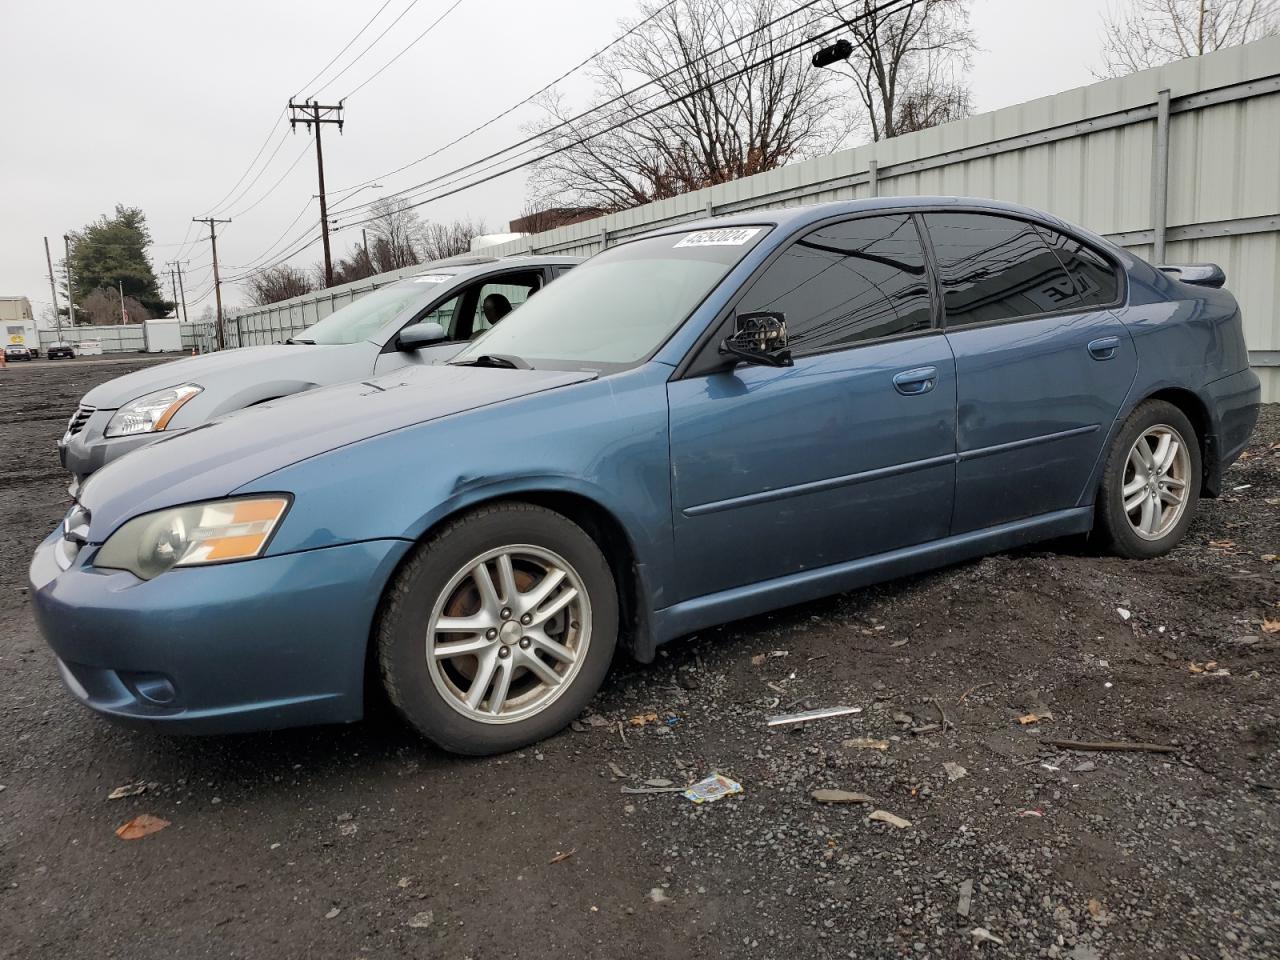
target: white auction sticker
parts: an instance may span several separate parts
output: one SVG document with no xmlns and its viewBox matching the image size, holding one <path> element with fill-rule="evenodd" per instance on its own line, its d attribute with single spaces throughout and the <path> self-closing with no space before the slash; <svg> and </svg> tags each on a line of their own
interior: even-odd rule
<svg viewBox="0 0 1280 960">
<path fill-rule="evenodd" d="M 760 232 L 762 228 L 752 227 L 744 228 L 725 228 L 699 231 L 687 235 L 673 246 L 677 247 L 720 246 L 739 246 L 745 244 Z"/>
<path fill-rule="evenodd" d="M 443 275 L 437 274 L 435 275 L 423 275 L 414 277 L 412 282 L 421 283 L 443 283 L 452 279 L 452 275 Z"/>
</svg>

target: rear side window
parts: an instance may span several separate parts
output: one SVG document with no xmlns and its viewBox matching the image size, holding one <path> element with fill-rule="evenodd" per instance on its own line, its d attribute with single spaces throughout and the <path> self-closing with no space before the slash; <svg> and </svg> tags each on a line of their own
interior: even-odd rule
<svg viewBox="0 0 1280 960">
<path fill-rule="evenodd" d="M 1068 309 L 1081 304 L 1074 285 L 1055 254 L 1033 224 L 1005 217 L 963 213 L 928 213 L 924 217 L 934 247 L 943 288 L 947 327 L 954 327 L 1026 317 Z"/>
<path fill-rule="evenodd" d="M 928 329 L 932 320 L 929 290 L 921 241 L 911 216 L 864 217 L 813 231 L 792 244 L 754 284 L 737 307 L 737 313 L 767 311 L 785 314 L 790 345 L 797 356 L 850 346 L 859 342 Z"/>
<path fill-rule="evenodd" d="M 1100 254 L 1073 238 L 1040 226 L 1040 231 L 1063 265 L 1072 281 L 1082 306 L 1089 307 L 1114 303 L 1119 297 L 1119 285 L 1115 270 Z"/>
</svg>

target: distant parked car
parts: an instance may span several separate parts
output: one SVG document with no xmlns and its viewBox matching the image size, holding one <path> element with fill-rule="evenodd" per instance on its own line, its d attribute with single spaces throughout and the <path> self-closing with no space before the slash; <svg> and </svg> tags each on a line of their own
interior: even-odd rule
<svg viewBox="0 0 1280 960">
<path fill-rule="evenodd" d="M 282 344 L 233 349 L 148 367 L 98 385 L 83 397 L 58 445 L 61 460 L 77 484 L 107 462 L 141 446 L 203 424 L 213 418 L 263 402 L 318 387 L 383 373 L 403 366 L 445 360 L 491 325 L 485 304 L 499 318 L 582 260 L 564 256 L 495 258 L 476 255 L 424 265 L 421 273 L 364 294 Z"/>
<path fill-rule="evenodd" d="M 31 562 L 32 604 L 71 694 L 98 712 L 158 729 L 219 732 L 359 719 L 369 670 L 420 733 L 451 751 L 482 754 L 514 749 L 560 730 L 590 702 L 621 643 L 646 663 L 663 643 L 717 624 L 1021 544 L 1089 531 L 1121 557 L 1164 555 L 1182 539 L 1201 496 L 1217 496 L 1225 469 L 1243 451 L 1258 416 L 1259 380 L 1249 368 L 1238 307 L 1216 267 L 1184 267 L 1173 275 L 1092 234 L 1030 209 L 984 201 L 880 198 L 673 225 L 601 252 L 442 365 L 416 367 L 271 403 L 143 450 L 94 475 Z"/>
<path fill-rule="evenodd" d="M 4 348 L 5 359 L 8 361 L 28 361 L 34 358 L 32 352 L 27 346 L 20 344 L 7 344 Z"/>
<path fill-rule="evenodd" d="M 60 359 L 75 359 L 75 351 L 71 343 L 63 342 L 59 342 L 50 345 L 47 349 L 46 353 L 47 359 L 51 360 Z"/>
</svg>

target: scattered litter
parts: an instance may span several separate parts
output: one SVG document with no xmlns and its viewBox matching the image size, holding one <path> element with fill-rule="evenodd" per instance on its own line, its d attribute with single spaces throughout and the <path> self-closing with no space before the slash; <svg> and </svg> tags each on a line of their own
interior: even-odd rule
<svg viewBox="0 0 1280 960">
<path fill-rule="evenodd" d="M 717 800 L 723 797 L 743 792 L 743 787 L 737 782 L 720 774 L 713 774 L 702 780 L 692 785 L 684 791 L 684 796 L 695 803 L 700 804 Z"/>
<path fill-rule="evenodd" d="M 1025 809 L 1020 811 L 1019 812 L 1018 817 L 1032 817 L 1043 818 L 1043 811 L 1038 809 Z"/>
<path fill-rule="evenodd" d="M 608 762 L 607 765 L 614 777 L 621 779 L 627 779 L 627 775 L 615 762 Z"/>
<path fill-rule="evenodd" d="M 847 791 L 839 789 L 816 789 L 810 793 L 813 800 L 823 803 L 869 803 L 873 802 L 872 798 L 866 794 Z"/>
<path fill-rule="evenodd" d="M 890 648 L 897 648 L 905 645 L 910 641 L 907 639 L 899 639 L 901 640 L 894 641 L 889 644 Z"/>
<path fill-rule="evenodd" d="M 907 726 L 912 726 L 915 722 L 914 718 L 910 715 L 903 712 L 895 712 L 892 718 L 895 723 L 901 724 Z"/>
<path fill-rule="evenodd" d="M 640 727 L 644 726 L 649 723 L 653 723 L 658 721 L 658 715 L 653 712 L 648 713 L 644 713 L 631 717 L 628 721 L 630 725 Z"/>
<path fill-rule="evenodd" d="M 875 810 L 869 816 L 867 819 L 886 823 L 900 829 L 909 828 L 912 826 L 911 822 L 885 810 Z"/>
<path fill-rule="evenodd" d="M 1096 771 L 1097 765 L 1092 761 L 1086 760 L 1072 767 L 1071 769 L 1073 773 L 1086 773 Z"/>
<path fill-rule="evenodd" d="M 762 653 L 762 654 L 753 655 L 751 658 L 751 663 L 755 666 L 762 666 L 767 660 L 767 655 Z"/>
<path fill-rule="evenodd" d="M 633 795 L 640 794 L 681 793 L 686 791 L 687 787 L 675 786 L 651 787 L 632 787 L 624 786 L 619 790 L 623 794 Z"/>
<path fill-rule="evenodd" d="M 141 795 L 147 790 L 147 783 L 143 781 L 122 785 L 112 790 L 108 795 L 108 800 L 114 800 Z"/>
<path fill-rule="evenodd" d="M 652 778 L 644 781 L 644 784 L 649 787 L 661 788 L 670 787 L 674 784 L 672 780 L 664 778 Z"/>
<path fill-rule="evenodd" d="M 968 770 L 959 764 L 952 761 L 947 761 L 942 764 L 944 769 L 950 782 L 954 782 L 965 777 Z"/>
<path fill-rule="evenodd" d="M 959 890 L 959 896 L 956 911 L 959 916 L 967 918 L 970 913 L 974 883 L 973 879 L 967 879 L 961 883 Z"/>
<path fill-rule="evenodd" d="M 788 650 L 772 650 L 769 654 L 769 658 L 784 658 L 790 655 Z"/>
<path fill-rule="evenodd" d="M 1132 615 L 1131 611 L 1122 607 L 1117 607 L 1116 611 L 1123 621 L 1128 621 Z"/>
<path fill-rule="evenodd" d="M 982 927 L 976 927 L 971 931 L 971 935 L 974 939 L 975 943 L 980 942 L 990 942 L 1000 946 L 1004 945 L 1004 941 L 1000 938 L 994 935 L 988 930 Z"/>
<path fill-rule="evenodd" d="M 1220 667 L 1217 661 L 1210 661 L 1203 664 L 1193 662 L 1189 663 L 1188 670 L 1190 673 L 1207 676 L 1231 676 L 1230 671 L 1226 668 Z"/>
<path fill-rule="evenodd" d="M 1252 484 L 1244 484 L 1233 487 L 1233 492 L 1241 492 L 1250 489 L 1252 486 Z"/>
<path fill-rule="evenodd" d="M 593 714 L 584 718 L 584 722 L 591 727 L 607 727 L 611 725 L 609 721 L 603 717 Z"/>
<path fill-rule="evenodd" d="M 1029 725 L 1038 723 L 1043 721 L 1052 720 L 1052 714 L 1047 713 L 1039 714 L 1033 712 L 1019 716 L 1018 721 L 1021 725 Z"/>
<path fill-rule="evenodd" d="M 425 929 L 431 927 L 434 921 L 434 913 L 431 909 L 416 914 L 407 921 L 407 926 L 416 929 Z"/>
<path fill-rule="evenodd" d="M 775 716 L 768 719 L 767 725 L 771 727 L 781 726 L 821 719 L 861 713 L 863 707 L 827 707 L 791 714 Z"/>
<path fill-rule="evenodd" d="M 412 877 L 405 876 L 398 879 L 397 886 L 401 889 L 405 889 L 412 884 Z"/>
<path fill-rule="evenodd" d="M 342 912 L 340 907 L 334 907 L 325 913 L 325 919 L 335 919 Z"/>
<path fill-rule="evenodd" d="M 1099 918 L 1105 913 L 1105 909 L 1100 901 L 1091 898 L 1087 904 L 1088 911 L 1093 918 Z"/>
<path fill-rule="evenodd" d="M 576 847 L 566 852 L 557 852 L 549 862 L 549 864 L 553 864 L 561 862 L 573 856 L 576 852 Z"/>
<path fill-rule="evenodd" d="M 786 695 L 787 691 L 781 685 L 772 681 L 768 681 L 765 685 L 778 694 Z"/>
<path fill-rule="evenodd" d="M 170 825 L 170 821 L 148 814 L 140 814 L 119 827 L 115 832 L 118 838 L 125 840 L 136 840 L 165 829 Z"/>
<path fill-rule="evenodd" d="M 842 747 L 850 749 L 870 749 L 883 751 L 887 751 L 890 746 L 889 740 L 868 738 L 853 738 L 842 741 Z"/>
<path fill-rule="evenodd" d="M 1262 623 L 1262 631 L 1267 634 L 1273 634 L 1280 633 L 1280 619 L 1264 619 Z"/>
<path fill-rule="evenodd" d="M 653 887 L 648 894 L 648 898 L 655 903 L 659 903 L 670 902 L 670 899 L 661 887 Z"/>
<path fill-rule="evenodd" d="M 1141 752 L 1174 753 L 1178 752 L 1179 748 L 1175 746 L 1136 742 L 1088 742 L 1068 740 L 1046 740 L 1041 742 L 1047 745 L 1062 749 L 1091 752 Z"/>
</svg>

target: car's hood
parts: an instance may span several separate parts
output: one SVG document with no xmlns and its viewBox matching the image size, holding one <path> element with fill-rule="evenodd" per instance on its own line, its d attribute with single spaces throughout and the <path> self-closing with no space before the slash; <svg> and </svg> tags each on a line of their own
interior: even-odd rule
<svg viewBox="0 0 1280 960">
<path fill-rule="evenodd" d="M 441 365 L 407 368 L 376 378 L 319 389 L 254 407 L 142 447 L 96 472 L 82 486 L 78 500 L 91 511 L 90 541 L 99 542 L 127 518 L 163 507 L 225 496 L 254 479 L 324 452 L 397 429 L 595 378 L 594 373 L 501 369 Z"/>
<path fill-rule="evenodd" d="M 252 376 L 255 368 L 277 375 L 282 365 L 295 366 L 300 361 L 315 360 L 317 351 L 344 350 L 346 346 L 299 345 L 254 346 L 217 352 L 154 365 L 110 380 L 90 390 L 83 398 L 83 403 L 99 409 L 110 410 L 148 393 L 184 383 L 195 383 L 208 387 L 212 379 L 231 374 L 241 379 Z"/>
</svg>

